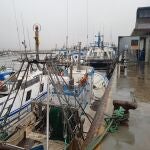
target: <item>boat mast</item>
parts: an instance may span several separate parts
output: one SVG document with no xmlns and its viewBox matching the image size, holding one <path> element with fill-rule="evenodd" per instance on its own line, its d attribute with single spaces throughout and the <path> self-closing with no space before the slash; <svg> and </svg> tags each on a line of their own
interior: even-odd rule
<svg viewBox="0 0 150 150">
<path fill-rule="evenodd" d="M 23 16 L 21 14 L 21 20 L 23 29 L 23 33 L 24 39 L 22 42 L 23 47 L 24 45 L 25 53 L 25 57 L 27 60 L 27 49 L 26 51 L 27 47 L 25 37 L 25 32 L 23 20 Z"/>
<path fill-rule="evenodd" d="M 18 44 L 20 51 L 21 49 L 21 43 L 20 45 L 21 42 L 20 37 L 18 24 L 17 20 L 16 11 L 15 5 L 15 1 L 14 0 L 12 1 L 13 7 L 14 15 L 16 26 L 17 36 L 18 40 Z"/>
<path fill-rule="evenodd" d="M 67 0 L 67 21 L 66 34 L 66 49 L 68 52 L 69 55 L 68 44 L 68 17 L 69 11 L 68 13 L 69 9 L 68 11 L 69 7 L 69 1 Z"/>
<path fill-rule="evenodd" d="M 98 39 L 97 46 L 100 47 L 101 40 L 101 36 L 99 31 L 97 38 L 98 36 Z"/>
<path fill-rule="evenodd" d="M 78 43 L 79 50 L 78 59 L 77 70 L 80 70 L 80 66 L 81 54 L 81 42 Z"/>
<path fill-rule="evenodd" d="M 33 27 L 33 29 L 35 32 L 35 43 L 36 57 L 37 62 L 39 59 L 39 31 L 41 30 L 41 26 L 39 24 L 35 24 Z"/>
<path fill-rule="evenodd" d="M 104 42 L 104 36 L 99 34 L 101 33 L 99 31 L 98 36 L 94 36 L 98 38 L 97 43 L 96 41 L 97 47 L 101 48 L 99 47 L 101 47 L 102 51 L 104 49 L 104 45 L 103 40 Z"/>
</svg>

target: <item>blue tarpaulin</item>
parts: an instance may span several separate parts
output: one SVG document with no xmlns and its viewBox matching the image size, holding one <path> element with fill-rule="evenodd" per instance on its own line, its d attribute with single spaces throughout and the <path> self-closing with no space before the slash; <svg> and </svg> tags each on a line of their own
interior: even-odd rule
<svg viewBox="0 0 150 150">
<path fill-rule="evenodd" d="M 10 75 L 12 72 L 12 70 L 8 70 L 4 71 L 0 71 L 0 79 L 1 81 L 5 80 L 9 75 L 10 77 Z"/>
</svg>

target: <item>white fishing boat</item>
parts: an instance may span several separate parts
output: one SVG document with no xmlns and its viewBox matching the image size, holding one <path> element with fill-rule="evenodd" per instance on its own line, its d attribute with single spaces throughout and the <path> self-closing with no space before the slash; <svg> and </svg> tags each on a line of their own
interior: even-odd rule
<svg viewBox="0 0 150 150">
<path fill-rule="evenodd" d="M 105 46 L 103 40 L 102 42 L 100 32 L 98 36 L 97 35 L 98 39 L 98 43 L 97 41 L 96 44 L 94 46 L 90 47 L 88 52 L 86 56 L 86 64 L 87 64 L 95 68 L 102 69 L 108 69 L 110 66 L 115 60 L 115 51 L 113 47 L 109 46 Z"/>
<path fill-rule="evenodd" d="M 52 83 L 50 87 L 51 88 L 52 96 L 53 101 L 51 102 L 55 105 L 60 105 L 59 98 L 58 100 L 56 89 L 55 89 L 58 85 L 60 89 L 61 87 L 62 89 L 62 94 L 64 94 L 70 101 L 70 105 L 74 107 L 75 107 L 78 105 L 74 98 L 75 96 L 79 101 L 80 99 L 79 103 L 85 108 L 87 103 L 91 102 L 90 101 L 91 95 L 93 94 L 92 92 L 93 86 L 92 88 L 93 80 L 94 70 L 92 67 L 86 66 L 81 66 L 79 71 L 75 65 L 72 70 L 72 78 L 70 81 L 70 72 L 69 70 L 68 75 L 58 76 L 58 78 L 57 78 L 52 75 L 53 81 L 54 79 L 55 87 Z M 62 101 L 62 104 L 66 104 L 66 102 L 64 101 Z M 59 86 L 58 84 L 59 82 Z"/>
<path fill-rule="evenodd" d="M 86 62 L 95 68 L 105 68 L 109 67 L 109 65 L 113 62 L 114 56 L 114 51 L 113 49 L 108 47 L 104 47 L 103 49 L 98 47 L 94 48 L 91 48 L 88 52 L 86 58 Z"/>
<path fill-rule="evenodd" d="M 37 47 L 35 55 L 37 59 L 28 58 L 28 54 L 26 52 L 24 57 L 21 59 L 22 63 L 21 67 L 19 71 L 10 76 L 8 79 L 3 81 L 0 86 L 0 128 L 5 132 L 1 132 L 3 136 L 1 140 L 6 140 L 13 138 L 12 134 L 23 138 L 23 136 L 26 131 L 22 127 L 21 129 L 23 133 L 21 134 L 17 129 L 21 122 L 22 126 L 30 127 L 30 122 L 35 121 L 33 124 L 33 130 L 40 126 L 39 133 L 41 130 L 41 134 L 45 133 L 47 136 L 47 150 L 48 148 L 49 140 L 54 140 L 65 141 L 65 143 L 69 143 L 71 145 L 72 140 L 74 140 L 77 135 L 82 141 L 86 137 L 85 133 L 89 130 L 93 118 L 96 112 L 90 108 L 91 105 L 95 99 L 99 101 L 103 94 L 107 85 L 105 79 L 100 75 L 94 72 L 94 68 L 89 66 L 80 66 L 80 58 L 81 43 L 79 43 L 79 53 L 77 66 L 73 66 L 73 64 L 70 58 L 60 60 L 58 56 L 54 60 L 52 56 L 46 59 L 40 59 L 39 54 L 43 54 L 38 51 L 38 26 L 35 26 L 35 32 L 37 37 L 35 38 Z M 27 124 L 24 119 L 32 110 L 32 116 L 34 116 L 35 120 L 31 120 L 29 116 Z M 35 139 L 34 132 L 30 132 L 32 134 L 28 133 L 28 137 Z M 20 142 L 21 138 L 19 139 L 15 138 L 15 144 Z M 37 69 L 33 69 L 33 64 L 35 64 Z M 13 129 L 9 125 L 14 126 Z M 31 107 L 31 103 L 33 103 L 32 108 Z M 45 125 L 47 130 L 45 132 Z M 56 142 L 53 142 L 54 146 Z M 44 142 L 46 141 L 42 139 Z"/>
<path fill-rule="evenodd" d="M 8 123 L 9 122 L 13 121 L 19 117 L 19 118 L 27 112 L 29 112 L 31 109 L 31 105 L 32 100 L 38 100 L 42 97 L 46 95 L 47 91 L 47 79 L 46 75 L 43 75 L 43 72 L 38 70 L 29 72 L 28 73 L 25 78 L 25 71 L 21 71 L 18 76 L 18 74 L 12 75 L 13 77 L 9 76 L 10 80 L 5 81 L 1 81 L 0 90 L 0 110 L 1 114 L 0 121 L 3 122 L 6 116 L 7 118 Z"/>
</svg>

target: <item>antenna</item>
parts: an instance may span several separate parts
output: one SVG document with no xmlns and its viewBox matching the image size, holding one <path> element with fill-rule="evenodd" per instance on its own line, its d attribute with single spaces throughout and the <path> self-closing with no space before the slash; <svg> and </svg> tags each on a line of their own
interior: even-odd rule
<svg viewBox="0 0 150 150">
<path fill-rule="evenodd" d="M 18 40 L 18 44 L 20 51 L 21 49 L 21 45 L 20 38 L 18 25 L 17 20 L 16 13 L 15 4 L 15 0 L 13 0 L 12 3 L 13 7 L 14 15 L 16 26 L 17 34 Z"/>
</svg>

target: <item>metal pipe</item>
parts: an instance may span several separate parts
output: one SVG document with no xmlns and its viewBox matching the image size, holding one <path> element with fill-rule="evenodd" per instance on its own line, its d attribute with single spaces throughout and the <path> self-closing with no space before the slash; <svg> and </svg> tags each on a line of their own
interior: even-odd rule
<svg viewBox="0 0 150 150">
<path fill-rule="evenodd" d="M 77 70 L 80 70 L 80 66 L 81 54 L 81 42 L 77 43 L 79 44 L 79 48 L 78 61 Z"/>
<path fill-rule="evenodd" d="M 49 109 L 50 111 L 49 106 L 49 72 L 48 70 L 47 83 L 47 129 L 46 127 L 47 131 L 47 150 L 49 150 Z"/>
</svg>

